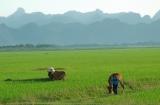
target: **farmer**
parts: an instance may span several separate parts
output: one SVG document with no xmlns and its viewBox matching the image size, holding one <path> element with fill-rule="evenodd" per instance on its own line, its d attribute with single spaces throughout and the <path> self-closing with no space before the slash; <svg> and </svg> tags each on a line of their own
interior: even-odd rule
<svg viewBox="0 0 160 105">
<path fill-rule="evenodd" d="M 120 82 L 121 85 L 122 83 L 116 75 L 113 75 L 111 78 L 110 82 L 113 88 L 114 95 L 115 94 L 119 93 L 118 92 L 118 83 Z"/>
</svg>

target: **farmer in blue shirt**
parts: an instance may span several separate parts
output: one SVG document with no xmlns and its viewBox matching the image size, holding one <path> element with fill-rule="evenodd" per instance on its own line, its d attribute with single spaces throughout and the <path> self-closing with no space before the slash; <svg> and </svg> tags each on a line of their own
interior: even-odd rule
<svg viewBox="0 0 160 105">
<path fill-rule="evenodd" d="M 113 91 L 115 95 L 116 94 L 118 93 L 118 83 L 121 82 L 117 76 L 115 75 L 114 74 L 111 78 L 111 81 L 110 81 L 113 87 Z"/>
</svg>

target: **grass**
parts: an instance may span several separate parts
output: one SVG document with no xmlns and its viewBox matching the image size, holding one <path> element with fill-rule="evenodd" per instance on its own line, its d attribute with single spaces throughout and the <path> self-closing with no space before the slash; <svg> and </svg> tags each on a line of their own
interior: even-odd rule
<svg viewBox="0 0 160 105">
<path fill-rule="evenodd" d="M 48 51 L 48 56 L 45 51 L 25 52 L 0 52 L 0 80 L 1 84 L 0 91 L 0 103 L 29 103 L 34 104 L 38 103 L 53 104 L 73 104 L 77 103 L 86 104 L 106 104 L 110 105 L 117 104 L 139 104 L 143 105 L 148 104 L 160 104 L 159 98 L 160 88 L 160 75 L 159 77 L 160 69 L 160 53 L 160 48 L 130 48 L 126 49 L 116 49 L 94 50 L 66 50 Z M 116 96 L 112 95 L 108 95 L 108 92 L 106 88 L 108 84 L 107 82 L 109 75 L 114 72 L 120 72 L 123 76 L 123 80 L 125 87 L 125 94 L 121 93 L 121 88 L 119 88 L 119 95 Z M 65 71 L 67 75 L 67 79 L 65 82 L 61 81 L 48 81 L 47 70 L 51 65 L 57 70 L 61 70 Z M 4 81 L 4 80 L 11 77 L 12 81 Z"/>
</svg>

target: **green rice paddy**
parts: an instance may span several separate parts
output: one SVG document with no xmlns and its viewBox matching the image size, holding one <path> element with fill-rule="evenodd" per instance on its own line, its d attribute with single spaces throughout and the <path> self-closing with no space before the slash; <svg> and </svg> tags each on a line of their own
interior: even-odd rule
<svg viewBox="0 0 160 105">
<path fill-rule="evenodd" d="M 93 104 L 122 105 L 120 104 L 129 105 L 136 104 L 140 105 L 153 104 L 160 104 L 160 52 L 160 48 L 128 48 L 124 49 L 113 49 L 91 50 L 63 50 L 47 51 L 48 55 L 46 55 L 46 51 L 14 52 L 0 52 L 0 95 L 0 103 L 3 104 L 43 104 Z M 121 73 L 123 77 L 123 82 L 125 87 L 125 91 L 123 94 L 121 91 L 121 87 L 119 87 L 118 95 L 109 95 L 107 90 L 108 82 L 107 83 L 108 78 L 113 72 L 117 72 Z M 66 81 L 49 81 L 47 73 L 47 69 L 51 66 L 60 71 L 65 71 L 67 76 Z M 7 79 L 11 79 L 13 81 L 4 81 Z"/>
</svg>

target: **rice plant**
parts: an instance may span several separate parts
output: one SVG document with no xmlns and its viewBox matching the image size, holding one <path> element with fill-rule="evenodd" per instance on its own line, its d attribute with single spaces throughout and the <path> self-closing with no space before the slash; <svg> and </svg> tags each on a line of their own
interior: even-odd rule
<svg viewBox="0 0 160 105">
<path fill-rule="evenodd" d="M 114 104 L 139 104 L 143 105 L 148 104 L 159 104 L 160 82 L 160 75 L 159 77 L 160 69 L 160 48 L 130 48 L 126 49 L 113 49 L 91 50 L 61 50 L 49 51 L 47 56 L 45 51 L 19 52 L 0 52 L 0 80 L 1 84 L 0 89 L 0 103 L 28 103 L 32 104 L 41 103 L 45 103 L 66 104 L 64 103 L 72 104 L 76 103 L 87 104 L 98 104 L 98 103 L 111 105 Z M 109 95 L 107 90 L 108 82 L 107 82 L 109 75 L 114 72 L 120 72 L 123 76 L 123 82 L 125 86 L 125 91 L 123 94 L 121 91 L 121 87 L 119 87 L 117 96 L 113 95 Z M 67 76 L 66 81 L 49 81 L 47 73 L 47 69 L 52 66 L 57 70 L 65 71 Z"/>
</svg>

